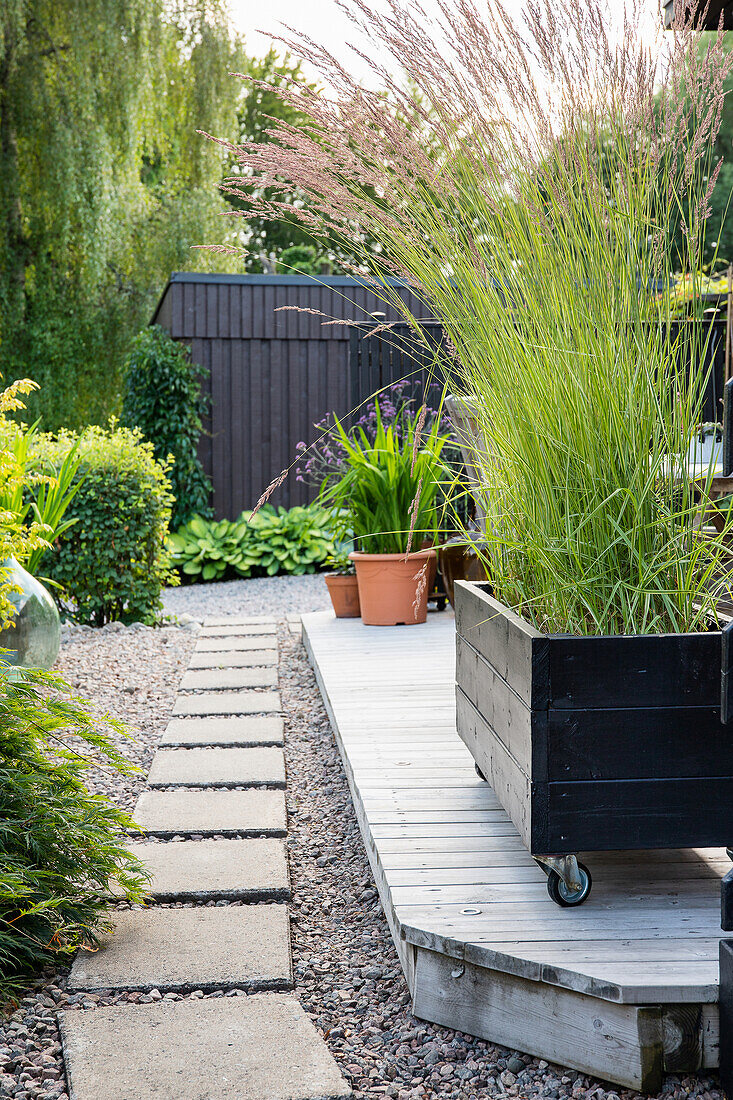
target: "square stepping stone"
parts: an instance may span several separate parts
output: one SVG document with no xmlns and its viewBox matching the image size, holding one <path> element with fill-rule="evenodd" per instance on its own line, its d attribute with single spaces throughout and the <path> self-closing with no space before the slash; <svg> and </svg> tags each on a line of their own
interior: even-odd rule
<svg viewBox="0 0 733 1100">
<path fill-rule="evenodd" d="M 138 800 L 133 817 L 142 832 L 152 836 L 167 837 L 183 834 L 258 836 L 266 835 L 285 836 L 287 825 L 285 798 L 283 790 L 252 789 L 243 791 L 219 790 L 197 790 L 177 791 L 144 790 Z"/>
<path fill-rule="evenodd" d="M 284 754 L 280 747 L 221 748 L 161 749 L 155 755 L 148 777 L 148 787 L 182 787 L 285 786 L 285 773 Z"/>
<path fill-rule="evenodd" d="M 258 650 L 249 651 L 222 652 L 206 653 L 194 652 L 189 663 L 189 669 L 242 668 L 261 666 L 277 666 L 277 653 L 276 649 L 268 650 Z"/>
<path fill-rule="evenodd" d="M 249 996 L 101 1007 L 88 1011 L 63 1011 L 59 1016 L 71 1100 L 349 1100 L 352 1094 L 328 1049 L 296 998 L 287 994 L 265 993 Z"/>
<path fill-rule="evenodd" d="M 131 843 L 128 849 L 146 864 L 153 877 L 147 889 L 148 896 L 157 901 L 245 900 L 250 901 L 287 900 L 290 894 L 284 841 L 269 839 L 246 839 L 187 841 L 171 843 Z"/>
<path fill-rule="evenodd" d="M 180 684 L 180 690 L 213 690 L 276 687 L 278 679 L 276 668 L 262 668 L 191 670 L 187 671 Z"/>
<path fill-rule="evenodd" d="M 278 692 L 243 690 L 238 692 L 211 692 L 195 695 L 178 695 L 172 715 L 195 715 L 272 713 L 281 711 L 281 701 Z"/>
<path fill-rule="evenodd" d="M 257 624 L 247 623 L 240 623 L 211 625 L 206 621 L 198 634 L 198 638 L 215 637 L 252 636 L 277 635 L 277 625 L 273 622 L 269 622 Z"/>
<path fill-rule="evenodd" d="M 261 650 L 274 648 L 276 637 L 260 636 L 245 636 L 203 637 L 199 634 L 195 650 L 196 652 L 245 651 Z"/>
<path fill-rule="evenodd" d="M 126 989 L 147 992 L 157 987 L 161 992 L 237 988 L 250 990 L 285 989 L 292 985 L 288 911 L 285 905 L 239 906 L 131 910 L 114 913 L 114 933 L 104 937 L 101 947 L 95 952 L 80 950 L 73 964 L 68 984 L 74 990 Z"/>
<path fill-rule="evenodd" d="M 245 616 L 234 614 L 229 615 L 215 616 L 207 616 L 203 622 L 203 626 L 207 627 L 239 625 L 259 625 L 266 624 L 275 625 L 277 620 L 270 616 Z"/>
<path fill-rule="evenodd" d="M 190 747 L 282 745 L 284 737 L 284 725 L 282 717 L 275 715 L 249 715 L 236 717 L 222 716 L 179 718 L 172 718 L 158 743 L 162 746 L 186 746 Z"/>
</svg>

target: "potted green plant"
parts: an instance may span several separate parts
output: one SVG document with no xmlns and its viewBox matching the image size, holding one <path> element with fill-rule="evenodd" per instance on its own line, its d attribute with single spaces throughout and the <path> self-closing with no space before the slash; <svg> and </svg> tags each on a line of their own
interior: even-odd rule
<svg viewBox="0 0 733 1100">
<path fill-rule="evenodd" d="M 428 432 L 420 433 L 420 414 L 405 420 L 401 427 L 383 422 L 377 401 L 375 429 L 371 437 L 360 426 L 349 433 L 337 419 L 334 427 L 345 454 L 345 471 L 327 478 L 321 490 L 321 502 L 333 508 L 336 521 L 347 527 L 358 548 L 349 555 L 355 566 L 362 620 L 369 625 L 405 625 L 425 622 L 438 527 L 437 489 L 445 470 L 440 456 L 444 443 L 437 418 Z"/>
<path fill-rule="evenodd" d="M 336 618 L 350 618 L 359 617 L 360 609 L 358 585 L 355 568 L 347 552 L 335 554 L 327 560 L 326 564 L 329 571 L 325 575 L 325 582 L 329 593 Z"/>
</svg>

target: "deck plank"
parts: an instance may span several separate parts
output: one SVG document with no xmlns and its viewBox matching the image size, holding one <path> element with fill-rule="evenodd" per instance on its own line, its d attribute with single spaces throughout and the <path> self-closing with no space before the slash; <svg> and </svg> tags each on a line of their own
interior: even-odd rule
<svg viewBox="0 0 733 1100">
<path fill-rule="evenodd" d="M 477 779 L 472 757 L 455 730 L 455 631 L 451 614 L 430 615 L 426 624 L 415 628 L 367 628 L 358 620 L 336 620 L 327 612 L 303 616 L 303 634 L 343 758 L 357 814 L 384 909 L 410 983 L 438 1011 L 423 979 L 415 985 L 423 952 L 438 973 L 437 956 L 468 961 L 491 972 L 622 1005 L 657 1006 L 660 1016 L 680 1003 L 703 1006 L 706 1035 L 716 1031 L 719 922 L 719 880 L 731 867 L 723 849 L 590 853 L 582 855 L 595 877 L 592 895 L 580 909 L 561 910 L 548 898 L 544 875 L 525 850 L 515 828 L 488 785 Z M 715 1043 L 705 1038 L 705 1066 L 714 1065 Z"/>
</svg>

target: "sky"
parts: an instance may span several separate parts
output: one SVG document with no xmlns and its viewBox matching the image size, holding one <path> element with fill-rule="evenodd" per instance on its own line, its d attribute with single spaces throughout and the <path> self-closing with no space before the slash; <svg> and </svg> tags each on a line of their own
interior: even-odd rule
<svg viewBox="0 0 733 1100">
<path fill-rule="evenodd" d="M 326 47 L 340 60 L 349 59 L 354 73 L 365 79 L 368 71 L 363 62 L 345 48 L 345 41 L 354 42 L 355 29 L 339 10 L 334 0 L 230 0 L 233 21 L 238 30 L 245 34 L 249 53 L 255 55 L 265 54 L 276 36 L 282 32 L 281 24 L 286 24 L 306 33 L 313 39 Z M 655 27 L 658 17 L 658 0 L 643 0 L 644 10 L 648 9 L 649 27 Z M 510 11 L 522 12 L 526 7 L 526 0 L 504 0 L 505 7 Z M 419 0 L 428 15 L 437 12 L 436 0 Z M 623 7 L 619 1 L 618 10 Z"/>
</svg>

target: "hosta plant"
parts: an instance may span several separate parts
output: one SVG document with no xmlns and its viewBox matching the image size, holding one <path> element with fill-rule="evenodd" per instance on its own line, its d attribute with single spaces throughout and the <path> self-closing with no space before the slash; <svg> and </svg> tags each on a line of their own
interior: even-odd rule
<svg viewBox="0 0 733 1100">
<path fill-rule="evenodd" d="M 297 574 L 312 573 L 323 565 L 335 549 L 334 536 L 328 512 L 318 507 L 297 506 L 288 510 L 265 504 L 255 513 L 245 510 L 236 521 L 211 521 L 196 515 L 170 538 L 169 543 L 174 565 L 179 569 L 184 579 L 214 581 L 229 576 L 248 577 L 262 575 L 272 576 L 280 573 Z"/>
</svg>

